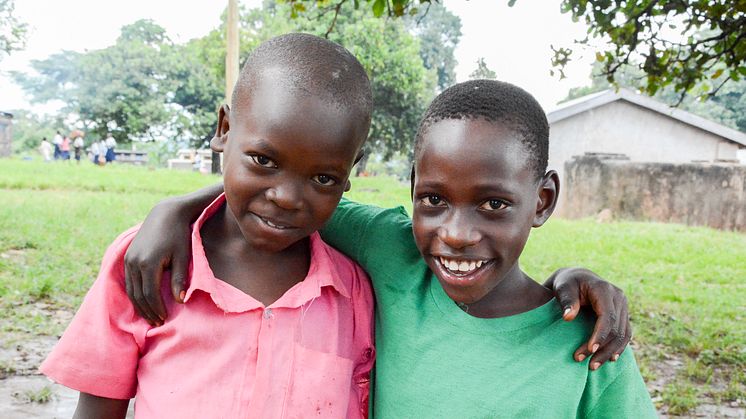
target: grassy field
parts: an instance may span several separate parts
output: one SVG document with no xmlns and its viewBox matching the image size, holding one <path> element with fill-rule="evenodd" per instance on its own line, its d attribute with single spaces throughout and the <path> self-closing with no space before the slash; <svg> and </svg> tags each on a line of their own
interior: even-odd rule
<svg viewBox="0 0 746 419">
<path fill-rule="evenodd" d="M 522 267 L 535 278 L 544 278 L 560 266 L 587 266 L 624 289 L 631 301 L 637 352 L 643 373 L 659 407 L 670 414 L 682 414 L 703 403 L 745 407 L 746 392 L 746 235 L 677 225 L 629 222 L 601 224 L 591 220 L 572 221 L 555 219 L 533 233 L 522 259 Z M 0 328 L 6 345 L 26 335 L 57 335 L 63 329 L 37 310 L 25 309 L 41 302 L 58 310 L 74 310 L 93 280 L 105 247 L 123 230 L 141 220 L 153 204 L 167 195 L 183 193 L 220 181 L 218 177 L 189 173 L 116 166 L 49 164 L 16 160 L 0 160 L 0 321 Z M 352 199 L 384 206 L 403 205 L 410 209 L 408 185 L 389 178 L 353 178 Z"/>
</svg>

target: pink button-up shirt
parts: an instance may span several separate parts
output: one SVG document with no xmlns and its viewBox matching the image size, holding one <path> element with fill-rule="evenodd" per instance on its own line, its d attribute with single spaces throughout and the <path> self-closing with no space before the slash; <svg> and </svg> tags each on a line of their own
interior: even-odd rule
<svg viewBox="0 0 746 419">
<path fill-rule="evenodd" d="M 316 232 L 311 237 L 311 260 L 308 276 L 268 307 L 248 295 L 215 277 L 206 258 L 199 231 L 205 220 L 217 211 L 224 202 L 222 196 L 207 208 L 195 224 L 192 235 L 192 266 L 190 283 L 184 305 L 173 303 L 168 289 L 169 277 L 164 277 L 162 291 L 170 315 L 164 325 L 154 328 L 137 316 L 125 293 L 123 257 L 138 228 L 125 232 L 110 246 L 104 257 L 99 275 L 72 322 L 53 351 L 41 366 L 42 372 L 57 382 L 80 391 L 108 398 L 125 399 L 136 397 L 136 418 L 366 418 L 370 373 L 374 360 L 373 337 L 373 297 L 366 274 L 355 263 L 323 242 Z"/>
</svg>

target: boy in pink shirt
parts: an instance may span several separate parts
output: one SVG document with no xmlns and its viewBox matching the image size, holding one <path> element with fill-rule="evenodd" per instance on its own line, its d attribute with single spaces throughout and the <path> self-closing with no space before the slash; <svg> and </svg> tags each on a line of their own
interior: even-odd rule
<svg viewBox="0 0 746 419">
<path fill-rule="evenodd" d="M 138 228 L 123 233 L 106 251 L 100 274 L 66 333 L 40 369 L 52 379 L 82 392 L 75 417 L 124 418 L 130 398 L 136 397 L 136 418 L 215 417 L 285 418 L 309 416 L 351 418 L 367 416 L 369 377 L 373 362 L 373 298 L 366 275 L 355 263 L 323 242 L 316 231 L 329 219 L 349 184 L 348 177 L 369 131 L 372 100 L 368 78 L 359 62 L 344 48 L 312 35 L 292 34 L 271 39 L 257 48 L 245 64 L 234 92 L 231 108 L 222 106 L 211 148 L 224 154 L 224 193 L 208 206 L 194 225 L 191 234 L 192 260 L 190 285 L 183 295 L 184 305 L 169 303 L 169 321 L 160 326 L 148 324 L 131 308 L 125 288 L 124 255 Z M 162 293 L 169 293 L 166 280 Z"/>
</svg>

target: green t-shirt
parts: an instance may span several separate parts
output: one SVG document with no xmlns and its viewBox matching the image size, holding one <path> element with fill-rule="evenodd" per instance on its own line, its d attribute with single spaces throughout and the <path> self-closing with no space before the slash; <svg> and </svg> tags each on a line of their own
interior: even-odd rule
<svg viewBox="0 0 746 419">
<path fill-rule="evenodd" d="M 599 371 L 588 371 L 588 361 L 577 363 L 572 358 L 573 351 L 588 338 L 593 326 L 591 318 L 583 317 L 570 323 L 562 321 L 560 306 L 553 300 L 538 308 L 518 315 L 494 319 L 481 319 L 466 314 L 449 298 L 420 256 L 413 239 L 410 219 L 403 208 L 382 209 L 343 200 L 322 234 L 326 241 L 359 262 L 371 277 L 377 301 L 376 324 L 376 363 L 372 411 L 376 418 L 432 418 L 603 417 L 638 418 L 657 417 L 631 350 L 625 350 L 617 362 L 605 364 Z"/>
</svg>

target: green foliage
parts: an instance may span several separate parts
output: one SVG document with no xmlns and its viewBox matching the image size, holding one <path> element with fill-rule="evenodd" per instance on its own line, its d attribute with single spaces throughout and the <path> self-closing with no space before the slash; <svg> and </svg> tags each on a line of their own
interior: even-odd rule
<svg viewBox="0 0 746 419">
<path fill-rule="evenodd" d="M 4 55 L 8 55 L 14 51 L 19 50 L 24 48 L 25 44 L 28 25 L 18 20 L 13 14 L 15 6 L 14 0 L 0 0 L 0 62 Z"/>
<path fill-rule="evenodd" d="M 409 31 L 415 34 L 420 42 L 420 55 L 426 68 L 437 71 L 437 84 L 440 92 L 456 82 L 455 67 L 457 63 L 454 55 L 455 49 L 459 42 L 462 34 L 460 18 L 449 11 L 443 6 L 437 3 L 431 3 L 426 7 L 422 8 L 414 15 L 404 18 Z"/>
<path fill-rule="evenodd" d="M 123 27 L 115 44 L 109 47 L 84 53 L 65 51 L 41 60 L 32 60 L 32 66 L 39 76 L 30 76 L 20 73 L 13 73 L 14 78 L 36 102 L 59 100 L 65 103 L 60 115 L 71 114 L 78 118 L 77 127 L 101 139 L 110 131 L 121 144 L 134 140 L 145 141 L 176 137 L 200 145 L 209 137 L 214 114 L 222 94 L 222 87 L 217 87 L 216 78 L 210 67 L 201 58 L 199 44 L 175 45 L 166 37 L 164 29 L 149 20 L 141 20 Z"/>
<path fill-rule="evenodd" d="M 10 112 L 14 115 L 13 122 L 13 140 L 12 149 L 15 154 L 22 153 L 26 153 L 36 150 L 40 145 L 42 138 L 46 137 L 48 141 L 51 141 L 56 131 L 67 132 L 68 129 L 60 119 L 47 116 L 39 116 L 27 111 L 21 110 L 15 110 Z"/>
<path fill-rule="evenodd" d="M 253 9 L 241 16 L 241 56 L 245 58 L 260 42 L 280 34 L 295 31 L 310 33 L 323 36 L 346 47 L 358 58 L 370 77 L 374 98 L 374 110 L 367 148 L 369 152 L 376 152 L 388 157 L 399 152 L 410 154 L 412 139 L 425 108 L 435 94 L 435 71 L 426 69 L 420 57 L 420 45 L 417 39 L 409 33 L 402 21 L 387 21 L 375 18 L 369 11 L 348 7 L 340 9 L 337 14 L 328 13 L 311 18 L 310 14 L 303 14 L 294 19 L 287 19 L 291 5 L 266 1 L 262 9 Z M 335 20 L 334 31 L 327 33 L 331 20 Z"/>
<path fill-rule="evenodd" d="M 477 67 L 469 76 L 471 80 L 478 79 L 486 79 L 495 80 L 497 77 L 496 73 L 493 70 L 489 69 L 483 57 L 481 57 L 476 61 Z"/>
<path fill-rule="evenodd" d="M 38 76 L 15 73 L 14 78 L 37 103 L 60 99 L 66 104 L 61 113 L 79 118 L 77 127 L 98 137 L 111 131 L 119 142 L 177 139 L 151 148 L 161 161 L 162 154 L 186 145 L 204 148 L 213 131 L 216 110 L 224 97 L 225 75 L 225 14 L 222 25 L 204 36 L 179 45 L 170 41 L 161 27 L 151 21 L 141 20 L 122 28 L 121 34 L 115 44 L 105 49 L 81 53 L 65 51 L 31 63 Z M 300 3 L 282 3 L 266 0 L 261 8 L 240 11 L 240 55 L 243 61 L 260 42 L 284 33 L 299 31 L 324 36 L 347 47 L 360 59 L 371 79 L 374 95 L 374 111 L 368 149 L 388 157 L 396 153 L 411 154 L 411 140 L 426 105 L 435 96 L 436 76 L 443 86 L 453 81 L 455 61 L 453 51 L 460 36 L 460 20 L 439 6 L 409 22 L 377 20 L 369 9 L 348 7 L 311 17 Z M 336 29 L 328 34 L 330 25 Z"/>
<path fill-rule="evenodd" d="M 716 82 L 706 93 L 712 97 L 730 80 L 737 81 L 746 76 L 746 3 L 742 0 L 716 0 L 710 1 L 666 0 L 613 1 L 605 0 L 562 0 L 561 11 L 571 14 L 573 21 L 583 20 L 588 26 L 587 37 L 575 42 L 584 46 L 594 39 L 602 39 L 606 45 L 596 58 L 604 64 L 604 76 L 612 83 L 620 66 L 632 63 L 646 74 L 644 89 L 650 95 L 669 85 L 683 99 L 688 91 L 707 79 Z M 293 14 L 314 8 L 324 11 L 338 11 L 346 4 L 352 3 L 357 10 L 363 4 L 377 16 L 399 17 L 417 14 L 421 8 L 439 0 L 309 0 L 284 0 L 293 6 Z M 572 60 L 572 48 L 551 46 L 554 52 L 552 74 L 557 73 L 563 79 L 565 66 Z M 517 0 L 507 0 L 508 5 L 513 6 Z"/>
<path fill-rule="evenodd" d="M 609 82 L 614 82 L 620 69 L 626 65 L 632 65 L 645 73 L 645 81 L 642 87 L 651 96 L 666 86 L 671 86 L 682 100 L 689 91 L 697 86 L 706 88 L 704 93 L 713 96 L 730 80 L 737 81 L 746 76 L 746 2 L 727 0 L 702 1 L 676 0 L 609 1 L 605 0 L 562 0 L 562 11 L 571 14 L 574 20 L 582 20 L 589 26 L 587 38 L 576 42 L 586 44 L 592 39 L 602 39 L 608 42 L 601 52 L 597 53 L 597 60 L 603 64 L 603 74 Z M 570 61 L 571 49 L 562 47 L 555 50 L 554 62 L 563 76 L 563 68 Z M 707 80 L 711 81 L 713 85 L 701 83 Z"/>
</svg>

